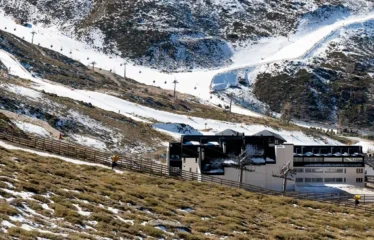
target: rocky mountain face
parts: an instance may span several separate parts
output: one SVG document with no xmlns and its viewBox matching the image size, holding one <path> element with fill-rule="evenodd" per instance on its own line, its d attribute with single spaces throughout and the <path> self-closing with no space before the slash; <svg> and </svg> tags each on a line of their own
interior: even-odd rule
<svg viewBox="0 0 374 240">
<path fill-rule="evenodd" d="M 369 1 L 335 0 L 328 3 L 318 0 L 297 0 L 293 1 L 283 0 L 274 1 L 266 0 L 196 0 L 181 1 L 171 0 L 166 1 L 152 0 L 148 1 L 136 0 L 68 0 L 57 1 L 47 0 L 3 0 L 1 8 L 8 14 L 24 21 L 42 23 L 55 26 L 106 51 L 117 54 L 131 59 L 137 63 L 169 71 L 173 71 L 200 68 L 209 68 L 222 66 L 229 63 L 236 47 L 254 43 L 264 37 L 285 36 L 295 31 L 301 23 L 301 19 L 317 16 L 322 22 L 336 8 L 341 8 L 349 14 L 359 11 L 366 11 L 369 7 Z"/>
<path fill-rule="evenodd" d="M 292 113 L 295 118 L 307 120 L 331 120 L 344 126 L 355 127 L 369 127 L 373 126 L 374 116 L 373 86 L 374 80 L 374 21 L 370 21 L 363 24 L 359 24 L 345 28 L 334 36 L 330 36 L 331 40 L 323 45 L 315 52 L 310 53 L 305 59 L 272 64 L 268 66 L 268 70 L 258 75 L 254 88 L 254 92 L 259 99 L 268 104 L 273 111 L 280 112 L 286 102 L 290 102 L 293 107 Z"/>
</svg>

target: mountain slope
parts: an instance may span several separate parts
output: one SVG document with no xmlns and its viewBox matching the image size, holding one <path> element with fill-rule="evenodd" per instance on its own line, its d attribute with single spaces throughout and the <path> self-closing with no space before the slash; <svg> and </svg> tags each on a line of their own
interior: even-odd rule
<svg viewBox="0 0 374 240">
<path fill-rule="evenodd" d="M 338 0 L 325 4 L 318 0 L 279 1 L 275 2 L 269 1 L 228 0 L 220 1 L 211 0 L 185 1 L 156 1 L 122 0 L 118 1 L 104 0 L 57 1 L 43 0 L 36 1 L 26 0 L 21 0 L 16 4 L 10 0 L 4 0 L 2 8 L 6 13 L 25 21 L 51 25 L 104 49 L 105 51 L 118 54 L 126 58 L 130 58 L 137 63 L 171 71 L 182 69 L 209 68 L 226 65 L 234 54 L 235 48 L 250 45 L 263 38 L 269 37 L 286 36 L 296 31 L 300 24 L 311 23 L 316 19 L 329 20 L 331 13 L 338 12 L 348 15 L 367 11 L 373 7 L 371 1 L 361 0 L 357 1 L 345 0 Z"/>
<path fill-rule="evenodd" d="M 259 99 L 268 104 L 273 111 L 281 112 L 283 104 L 288 101 L 294 104 L 293 116 L 299 119 L 326 120 L 338 122 L 343 126 L 366 127 L 372 127 L 374 120 L 374 107 L 372 98 L 374 65 L 374 49 L 372 43 L 374 39 L 374 20 L 368 22 L 347 27 L 329 37 L 328 41 L 309 53 L 304 59 L 270 65 L 265 72 L 258 75 L 254 92 Z M 283 92 L 277 92 L 275 88 L 282 88 Z"/>
</svg>

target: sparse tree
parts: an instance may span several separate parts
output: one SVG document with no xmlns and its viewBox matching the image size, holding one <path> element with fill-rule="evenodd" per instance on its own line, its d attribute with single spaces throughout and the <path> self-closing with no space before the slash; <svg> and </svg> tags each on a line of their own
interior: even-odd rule
<svg viewBox="0 0 374 240">
<path fill-rule="evenodd" d="M 291 102 L 287 102 L 285 103 L 284 103 L 281 114 L 281 120 L 288 124 L 291 122 L 292 116 L 292 104 Z"/>
<path fill-rule="evenodd" d="M 270 109 L 270 107 L 266 106 L 265 105 L 264 114 L 264 115 L 269 117 L 273 117 L 272 112 Z"/>
</svg>

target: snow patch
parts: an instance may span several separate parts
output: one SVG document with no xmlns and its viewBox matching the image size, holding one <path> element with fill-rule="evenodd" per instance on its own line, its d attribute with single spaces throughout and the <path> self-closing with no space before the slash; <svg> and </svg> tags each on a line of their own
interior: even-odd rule
<svg viewBox="0 0 374 240">
<path fill-rule="evenodd" d="M 39 135 L 45 137 L 51 136 L 50 135 L 50 133 L 46 130 L 43 128 L 37 125 L 35 125 L 31 123 L 24 122 L 18 121 L 12 121 L 17 127 L 25 132 L 34 134 Z"/>
<path fill-rule="evenodd" d="M 76 207 L 78 211 L 77 210 L 78 214 L 79 214 L 83 216 L 90 216 L 91 214 L 91 212 L 85 211 L 83 211 L 81 207 L 77 204 L 74 204 L 72 205 Z"/>
</svg>

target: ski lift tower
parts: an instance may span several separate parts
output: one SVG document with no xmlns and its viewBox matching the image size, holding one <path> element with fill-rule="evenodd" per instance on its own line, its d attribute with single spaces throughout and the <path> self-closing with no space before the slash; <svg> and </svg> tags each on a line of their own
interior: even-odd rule
<svg viewBox="0 0 374 240">
<path fill-rule="evenodd" d="M 176 99 L 176 85 L 180 82 L 177 81 L 175 77 L 174 76 L 174 81 L 172 82 L 174 85 L 174 99 Z"/>
<path fill-rule="evenodd" d="M 243 174 L 244 170 L 251 172 L 253 172 L 256 170 L 252 168 L 246 168 L 246 166 L 254 166 L 250 164 L 252 163 L 251 159 L 254 155 L 253 153 L 249 153 L 248 150 L 243 150 L 238 157 L 238 163 L 240 171 L 239 180 L 240 184 L 240 188 L 241 187 L 243 180 Z"/>
<path fill-rule="evenodd" d="M 285 194 L 287 187 L 287 180 L 293 180 L 293 174 L 295 173 L 294 169 L 291 168 L 291 161 L 289 161 L 289 162 L 280 168 L 279 174 L 273 173 L 272 176 L 274 177 L 283 178 L 283 193 Z"/>
</svg>

